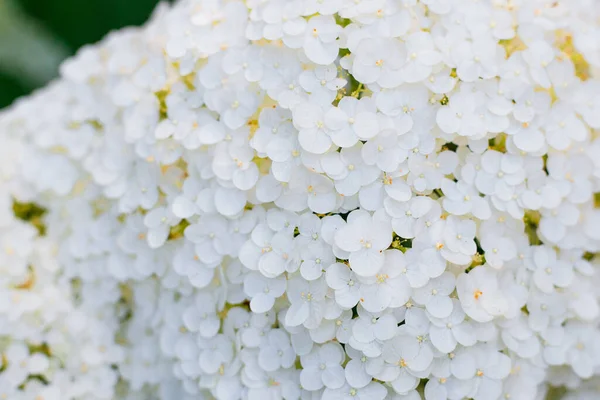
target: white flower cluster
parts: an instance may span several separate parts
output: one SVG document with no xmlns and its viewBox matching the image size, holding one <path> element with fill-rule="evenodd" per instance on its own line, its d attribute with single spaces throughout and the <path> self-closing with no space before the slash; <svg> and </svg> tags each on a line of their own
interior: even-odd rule
<svg viewBox="0 0 600 400">
<path fill-rule="evenodd" d="M 189 400 L 193 399 L 496 400 L 535 400 L 566 391 L 565 399 L 597 399 L 600 395 L 600 117 L 600 8 L 595 0 L 186 0 L 159 7 L 146 27 L 115 32 L 100 44 L 85 48 L 61 67 L 61 80 L 0 114 L 0 400 Z"/>
</svg>

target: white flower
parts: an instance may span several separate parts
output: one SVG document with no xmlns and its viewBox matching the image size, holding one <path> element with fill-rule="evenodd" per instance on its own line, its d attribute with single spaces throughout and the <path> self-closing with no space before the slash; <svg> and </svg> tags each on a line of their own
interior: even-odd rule
<svg viewBox="0 0 600 400">
<path fill-rule="evenodd" d="M 144 225 L 148 228 L 147 239 L 148 245 L 152 248 L 157 248 L 163 245 L 167 239 L 170 229 L 170 227 L 176 225 L 180 220 L 169 210 L 163 207 L 159 207 L 154 209 L 144 216 Z"/>
<path fill-rule="evenodd" d="M 392 238 L 391 231 L 391 226 L 383 220 L 383 215 L 377 214 L 372 216 L 368 213 L 363 211 L 355 211 L 349 214 L 347 224 L 335 234 L 335 243 L 341 249 L 350 253 L 349 258 L 350 267 L 357 275 L 366 277 L 375 275 L 383 267 L 385 258 L 383 251 L 388 248 L 391 243 Z"/>
<path fill-rule="evenodd" d="M 600 308 L 596 267 L 600 244 L 600 138 L 600 29 L 594 2 L 403 0 L 297 0 L 183 1 L 159 6 L 145 27 L 114 32 L 98 45 L 88 46 L 62 66 L 60 79 L 0 112 L 0 385 L 0 399 L 225 399 L 347 399 L 438 400 L 537 399 L 545 396 L 549 385 L 565 388 L 564 399 L 598 399 Z"/>
<path fill-rule="evenodd" d="M 364 144 L 362 148 L 362 158 L 367 165 L 375 165 L 384 172 L 390 173 L 396 171 L 401 163 L 407 158 L 408 152 L 399 146 L 397 131 L 389 129 L 381 132 L 375 137 Z"/>
<path fill-rule="evenodd" d="M 261 346 L 258 358 L 259 365 L 266 371 L 275 371 L 281 368 L 290 368 L 294 363 L 296 359 L 296 354 L 291 346 L 290 340 L 288 334 L 284 331 L 280 329 L 274 329 L 269 332 L 267 336 L 267 340 L 264 346 Z"/>
<path fill-rule="evenodd" d="M 450 315 L 444 318 L 440 319 L 434 317 L 430 319 L 432 325 L 430 329 L 430 339 L 433 346 L 443 353 L 450 353 L 455 349 L 458 343 L 464 346 L 473 346 L 476 342 L 476 335 L 474 331 L 472 323 L 465 321 L 465 314 L 460 305 L 458 300 L 452 298 L 453 306 L 452 311 Z"/>
<path fill-rule="evenodd" d="M 375 313 L 383 311 L 389 307 L 396 308 L 405 304 L 410 299 L 411 291 L 408 281 L 402 274 L 406 264 L 403 253 L 398 250 L 391 249 L 384 251 L 385 260 L 383 266 L 375 276 L 369 277 L 360 277 L 361 284 L 359 288 L 360 298 L 360 303 L 367 311 Z"/>
<path fill-rule="evenodd" d="M 195 180 L 187 179 L 183 184 L 183 193 L 175 198 L 171 206 L 172 211 L 175 216 L 181 218 L 188 218 L 198 213 L 198 209 L 195 203 L 196 198 L 201 188 L 199 184 Z"/>
<path fill-rule="evenodd" d="M 214 205 L 218 213 L 227 217 L 233 217 L 240 214 L 243 210 L 246 204 L 247 196 L 244 191 L 233 188 L 218 187 L 214 193 Z"/>
<path fill-rule="evenodd" d="M 237 129 L 243 126 L 248 118 L 254 113 L 260 101 L 257 95 L 251 91 L 243 88 L 237 89 L 228 89 L 215 92 L 213 97 L 206 98 L 206 104 L 208 108 L 221 114 L 223 123 L 230 129 Z"/>
<path fill-rule="evenodd" d="M 363 352 L 366 356 L 376 357 L 381 354 L 381 344 L 395 336 L 397 332 L 397 322 L 395 317 L 390 314 L 373 314 L 368 312 L 359 306 L 358 310 L 359 318 L 355 320 L 352 330 L 352 334 L 349 343 L 352 347 Z"/>
<path fill-rule="evenodd" d="M 412 288 L 419 288 L 425 285 L 429 280 L 442 274 L 446 267 L 447 262 L 442 256 L 438 247 L 440 247 L 440 242 L 436 242 L 434 246 L 417 241 L 413 241 L 413 248 L 407 250 L 406 254 L 407 264 L 406 271 L 403 271 Z"/>
<path fill-rule="evenodd" d="M 285 320 L 285 324 L 293 327 L 303 324 L 308 328 L 316 328 L 320 323 L 324 313 L 323 303 L 326 292 L 326 285 L 324 279 L 319 279 L 308 282 L 300 277 L 296 277 L 288 281 L 288 297 L 291 304 L 286 314 Z"/>
<path fill-rule="evenodd" d="M 375 181 L 361 189 L 358 194 L 360 205 L 363 209 L 370 211 L 379 211 L 387 200 L 405 201 L 411 198 L 412 194 L 411 188 L 403 178 L 397 173 L 391 174 L 383 173 Z"/>
<path fill-rule="evenodd" d="M 195 298 L 193 305 L 190 305 L 184 312 L 182 317 L 185 328 L 193 332 L 198 332 L 202 338 L 212 338 L 217 334 L 221 324 L 220 318 L 216 315 L 216 306 L 215 299 L 208 293 L 199 293 Z"/>
<path fill-rule="evenodd" d="M 246 141 L 240 141 L 238 142 L 224 143 L 217 145 L 213 162 L 213 170 L 220 179 L 231 180 L 235 187 L 241 190 L 249 190 L 255 185 L 259 175 L 258 167 L 252 161 L 254 153 Z"/>
<path fill-rule="evenodd" d="M 328 109 L 325 115 L 325 125 L 331 129 L 330 135 L 333 142 L 340 147 L 351 147 L 355 145 L 359 139 L 364 140 L 370 139 L 376 136 L 379 131 L 379 120 L 376 111 L 375 105 L 371 99 L 367 97 L 358 100 L 352 97 L 344 97 L 339 102 L 337 107 L 332 107 Z"/>
<path fill-rule="evenodd" d="M 301 85 L 310 95 L 310 99 L 315 101 L 316 103 L 324 105 L 330 104 L 335 98 L 338 90 L 342 88 L 347 83 L 345 79 L 338 78 L 336 67 L 329 65 L 331 66 L 317 67 L 312 71 L 306 71 L 301 74 L 299 80 Z"/>
<path fill-rule="evenodd" d="M 267 211 L 265 219 L 266 224 L 272 231 L 277 232 L 282 232 L 293 235 L 296 227 L 299 225 L 299 218 L 297 214 L 293 212 L 277 209 L 275 208 Z"/>
<path fill-rule="evenodd" d="M 299 129 L 298 139 L 303 149 L 309 152 L 317 154 L 325 153 L 331 146 L 330 130 L 325 123 L 325 111 L 322 107 L 312 103 L 305 103 L 298 104 L 293 110 L 294 119 L 293 117 L 294 125 Z"/>
<path fill-rule="evenodd" d="M 401 69 L 405 63 L 406 57 L 406 49 L 403 43 L 397 40 L 390 38 L 386 39 L 380 38 L 366 38 L 361 40 L 355 51 L 355 56 L 352 65 L 351 72 L 356 79 L 361 82 L 367 84 L 376 83 L 386 88 L 393 87 L 403 82 Z"/>
<path fill-rule="evenodd" d="M 272 278 L 279 276 L 287 269 L 294 271 L 297 267 L 298 263 L 294 253 L 294 245 L 292 236 L 288 233 L 284 231 L 274 233 L 265 224 L 260 224 L 252 231 L 251 240 L 246 241 L 240 250 L 239 258 L 243 265 L 252 270 L 259 270 L 265 277 Z"/>
<path fill-rule="evenodd" d="M 336 40 L 341 29 L 336 23 L 332 16 L 314 16 L 308 22 L 304 35 L 303 48 L 309 60 L 317 64 L 324 65 L 331 64 L 337 57 L 339 48 Z"/>
<path fill-rule="evenodd" d="M 478 4 L 468 14 L 466 19 L 469 29 L 475 37 L 490 35 L 496 39 L 503 40 L 514 38 L 515 34 L 514 24 L 512 15 L 508 11 L 501 9 L 492 9 L 492 8 L 482 4 Z"/>
<path fill-rule="evenodd" d="M 342 308 L 349 309 L 355 306 L 358 302 L 360 298 L 360 286 L 361 284 L 356 275 L 346 264 L 336 263 L 329 266 L 326 273 L 326 279 L 328 286 L 335 291 L 335 297 L 336 301 Z"/>
<path fill-rule="evenodd" d="M 467 82 L 472 82 L 479 78 L 491 78 L 497 74 L 501 58 L 501 50 L 493 39 L 482 36 L 474 37 L 473 42 L 464 40 L 459 42 L 453 50 L 452 54 L 453 59 L 457 66 L 457 74 L 460 79 Z"/>
<path fill-rule="evenodd" d="M 534 330 L 544 332 L 548 328 L 550 324 L 563 318 L 566 311 L 566 306 L 562 301 L 561 294 L 555 292 L 548 294 L 546 294 L 537 290 L 533 290 L 527 301 L 527 308 L 529 312 L 529 326 Z"/>
<path fill-rule="evenodd" d="M 334 179 L 337 192 L 344 196 L 351 196 L 357 193 L 364 186 L 371 184 L 378 176 L 379 170 L 373 166 L 364 164 L 362 156 L 362 144 L 358 143 L 352 147 L 344 148 L 339 152 L 334 152 L 323 155 L 321 159 L 321 165 L 325 173 Z"/>
<path fill-rule="evenodd" d="M 523 60 L 526 62 L 533 80 L 541 86 L 547 89 L 551 85 L 546 67 L 554 60 L 554 49 L 544 41 L 540 40 L 538 40 L 528 44 L 528 49 L 522 52 Z"/>
<path fill-rule="evenodd" d="M 418 82 L 427 78 L 432 73 L 432 67 L 441 62 L 441 54 L 436 50 L 433 39 L 430 33 L 419 31 L 411 34 L 406 40 L 407 52 L 409 60 L 403 69 L 405 82 Z"/>
<path fill-rule="evenodd" d="M 397 393 L 405 393 L 416 388 L 419 382 L 418 376 L 429 367 L 433 359 L 433 353 L 426 347 L 420 347 L 417 341 L 411 338 L 404 336 L 398 336 L 385 343 L 383 351 L 382 358 L 385 364 L 383 366 L 386 379 L 390 381 L 393 388 Z"/>
<path fill-rule="evenodd" d="M 508 154 L 502 154 L 493 150 L 488 150 L 481 156 L 481 170 L 478 171 L 475 180 L 475 185 L 480 192 L 489 195 L 496 195 L 504 200 L 509 196 L 510 188 L 521 184 L 525 179 L 525 174 L 523 170 L 523 162 L 522 158 Z"/>
<path fill-rule="evenodd" d="M 583 100 L 578 108 L 580 113 L 587 124 L 591 127 L 597 129 L 600 125 L 600 119 L 597 111 L 600 105 L 600 101 L 597 90 L 598 84 L 596 81 L 591 81 L 583 84 L 581 89 Z"/>
<path fill-rule="evenodd" d="M 431 91 L 436 94 L 443 94 L 451 92 L 456 85 L 457 79 L 450 75 L 450 71 L 446 69 L 431 75 L 424 83 L 429 89 Z"/>
<path fill-rule="evenodd" d="M 261 13 L 262 19 L 265 23 L 261 33 L 267 40 L 276 40 L 281 38 L 288 39 L 292 39 L 302 33 L 306 25 L 306 21 L 300 16 L 303 10 L 300 3 L 296 2 L 289 3 L 275 2 L 266 3 Z"/>
<path fill-rule="evenodd" d="M 470 352 L 474 357 L 475 361 L 475 367 L 474 376 L 471 380 L 473 387 L 473 398 L 477 399 L 493 398 L 499 398 L 501 393 L 502 387 L 501 380 L 507 377 L 511 369 L 511 361 L 509 357 L 504 354 L 500 353 L 485 345 L 481 345 L 473 348 Z"/>
<path fill-rule="evenodd" d="M 271 279 L 267 278 L 260 274 L 254 273 L 249 273 L 244 279 L 244 292 L 251 298 L 250 307 L 253 312 L 260 313 L 269 311 L 272 308 L 276 298 L 282 296 L 286 288 L 286 282 L 284 278 L 280 276 L 280 277 Z"/>
<path fill-rule="evenodd" d="M 573 141 L 582 142 L 588 137 L 588 132 L 586 127 L 571 108 L 565 104 L 555 103 L 549 111 L 548 119 L 545 122 L 544 126 L 546 135 L 546 139 L 549 145 L 555 149 L 560 150 L 565 150 L 571 145 Z"/>
<path fill-rule="evenodd" d="M 340 365 L 344 360 L 344 352 L 341 346 L 335 342 L 331 342 L 315 348 L 307 355 L 301 357 L 301 360 L 303 368 L 300 374 L 300 380 L 302 387 L 308 390 L 318 390 L 324 386 L 330 389 L 337 389 L 341 387 L 345 384 L 344 370 Z"/>
<path fill-rule="evenodd" d="M 573 273 L 572 266 L 561 260 L 557 260 L 556 254 L 554 250 L 545 246 L 535 247 L 533 253 L 533 257 L 535 268 L 533 275 L 533 281 L 539 289 L 546 293 L 552 293 L 555 287 L 565 287 L 569 286 L 573 279 Z"/>
<path fill-rule="evenodd" d="M 448 151 L 444 151 L 438 154 L 430 154 L 434 144 L 429 142 L 421 136 L 420 138 L 419 148 L 415 147 L 412 151 L 413 155 L 410 155 L 408 164 L 410 171 L 408 180 L 413 186 L 416 191 L 423 192 L 436 189 L 440 187 L 445 175 L 453 174 L 458 164 L 457 156 L 454 152 Z M 418 151 L 429 155 L 425 158 L 420 154 L 414 154 Z"/>
<path fill-rule="evenodd" d="M 227 222 L 225 218 L 217 215 L 202 217 L 199 223 L 190 225 L 185 229 L 184 234 L 188 240 L 195 244 L 195 250 L 198 257 L 202 262 L 209 264 L 217 263 L 221 261 L 223 256 L 229 253 L 229 233 L 227 229 Z"/>
<path fill-rule="evenodd" d="M 417 196 L 405 202 L 395 201 L 391 199 L 387 199 L 384 203 L 386 211 L 392 218 L 392 227 L 395 233 L 404 238 L 414 238 L 416 235 L 417 225 L 419 220 L 430 212 L 436 203 L 428 197 L 422 196 Z"/>
<path fill-rule="evenodd" d="M 490 233 L 491 234 L 482 236 L 481 241 L 481 246 L 485 253 L 487 263 L 494 268 L 502 268 L 505 262 L 507 262 L 515 258 L 517 254 L 516 246 L 511 239 Z"/>
<path fill-rule="evenodd" d="M 341 343 L 347 343 L 351 335 L 352 319 L 352 310 L 343 310 L 339 316 L 337 312 L 333 313 L 329 311 L 327 317 L 330 317 L 336 314 L 335 319 L 324 319 L 318 328 L 309 331 L 310 337 L 315 343 L 322 344 L 336 338 Z M 338 309 L 330 302 L 325 306 L 330 310 Z"/>
<path fill-rule="evenodd" d="M 404 318 L 404 324 L 398 327 L 401 337 L 409 337 L 415 340 L 416 344 L 421 348 L 433 351 L 433 347 L 431 345 L 429 340 L 430 320 L 425 310 L 410 303 L 407 303 Z"/>
<path fill-rule="evenodd" d="M 324 400 L 345 398 L 352 399 L 367 399 L 382 400 L 387 396 L 388 392 L 382 384 L 375 382 L 370 382 L 367 386 L 360 388 L 355 388 L 346 383 L 343 387 L 333 390 L 328 388 L 324 390 L 322 398 Z"/>
<path fill-rule="evenodd" d="M 531 123 L 524 123 L 512 126 L 507 131 L 507 133 L 512 135 L 511 138 L 515 146 L 521 151 L 531 153 L 535 153 L 543 150 L 546 145 L 545 137 L 541 129 L 541 120 L 535 120 Z"/>
<path fill-rule="evenodd" d="M 300 267 L 301 274 L 305 279 L 310 280 L 318 279 L 326 268 L 330 265 L 335 262 L 335 257 L 330 247 L 321 241 L 318 241 L 305 247 L 300 252 L 300 256 L 302 260 Z"/>
<path fill-rule="evenodd" d="M 498 286 L 498 278 L 495 272 L 488 267 L 480 266 L 475 268 L 468 273 L 464 273 L 458 276 L 456 283 L 456 288 L 462 308 L 469 317 L 478 322 L 488 322 L 507 311 L 508 305 Z"/>
<path fill-rule="evenodd" d="M 537 356 L 540 352 L 540 342 L 534 331 L 527 326 L 527 320 L 524 314 L 522 314 L 518 317 L 510 319 L 501 323 L 502 331 L 502 339 L 508 349 L 512 351 L 520 357 L 527 358 L 531 358 Z"/>
<path fill-rule="evenodd" d="M 405 85 L 398 89 L 384 90 L 378 94 L 376 98 L 377 108 L 384 114 L 393 118 L 392 119 L 398 135 L 402 135 L 410 131 L 419 119 L 427 118 L 431 111 L 428 107 L 429 92 L 425 87 L 413 85 Z"/>
<path fill-rule="evenodd" d="M 242 72 L 247 80 L 251 82 L 259 81 L 262 77 L 263 73 L 263 68 L 260 62 L 260 51 L 255 47 L 246 47 L 242 53 L 236 49 L 231 49 L 227 51 L 223 58 L 222 63 L 223 69 L 227 74 L 232 75 Z"/>
<path fill-rule="evenodd" d="M 287 137 L 293 133 L 293 128 L 290 112 L 279 107 L 273 108 L 266 108 L 261 111 L 258 120 L 259 126 L 249 142 L 252 147 L 260 154 L 265 154 L 270 153 L 269 148 L 273 140 L 278 140 L 276 138 Z"/>
<path fill-rule="evenodd" d="M 446 272 L 438 277 L 432 279 L 424 286 L 413 291 L 412 297 L 417 303 L 425 306 L 427 311 L 433 316 L 437 318 L 446 318 L 452 313 L 453 305 L 451 298 L 449 296 L 454 290 L 454 284 L 455 280 L 454 275 L 448 272 Z"/>
<path fill-rule="evenodd" d="M 335 209 L 337 201 L 337 193 L 333 190 L 334 184 L 330 179 L 323 175 L 317 174 L 304 169 L 298 169 L 291 177 L 289 185 L 293 198 L 289 199 L 280 199 L 275 203 L 286 209 L 287 201 L 300 203 L 296 210 L 295 207 L 288 208 L 295 211 L 301 211 L 308 207 L 312 211 L 316 213 L 327 213 Z"/>
<path fill-rule="evenodd" d="M 47 356 L 42 353 L 36 353 L 30 354 L 29 350 L 25 344 L 21 343 L 13 343 L 3 352 L 7 363 L 7 368 L 3 372 L 11 381 L 15 382 L 19 385 L 24 382 L 31 375 L 44 375 L 50 366 L 50 363 Z"/>
<path fill-rule="evenodd" d="M 178 249 L 173 258 L 173 269 L 179 274 L 188 278 L 191 285 L 198 288 L 202 288 L 208 286 L 211 282 L 215 274 L 215 265 L 208 265 L 200 261 L 199 257 L 196 255 L 194 247 L 191 243 L 187 243 L 184 247 Z"/>
<path fill-rule="evenodd" d="M 200 343 L 199 344 L 200 354 L 198 363 L 202 371 L 206 374 L 214 374 L 218 372 L 220 368 L 223 368 L 232 361 L 234 354 L 232 341 L 224 335 L 220 334 Z"/>
<path fill-rule="evenodd" d="M 477 250 L 474 238 L 476 231 L 475 223 L 471 220 L 460 219 L 452 215 L 446 219 L 446 223 L 444 228 L 443 235 L 445 245 L 441 250 L 442 256 L 447 260 L 456 264 L 463 265 L 470 263 L 470 257 L 474 255 Z"/>
<path fill-rule="evenodd" d="M 330 15 L 335 14 L 339 12 L 343 4 L 342 0 L 325 1 L 317 0 L 307 0 L 302 3 L 305 7 L 305 14 L 311 15 L 315 13 L 318 13 L 322 15 Z"/>
<path fill-rule="evenodd" d="M 597 357 L 600 353 L 600 348 L 595 340 L 595 331 L 588 326 L 575 322 L 566 326 L 567 344 L 573 350 L 567 353 L 567 361 L 573 368 L 575 373 L 582 378 L 587 378 L 592 376 L 594 366 L 597 365 Z"/>
<path fill-rule="evenodd" d="M 447 133 L 456 133 L 462 136 L 477 138 L 483 137 L 485 130 L 485 121 L 477 111 L 478 106 L 484 103 L 483 94 L 478 92 L 474 93 L 467 93 L 461 91 L 450 98 L 448 105 L 438 109 L 436 116 L 436 121 L 441 130 Z"/>
<path fill-rule="evenodd" d="M 290 398 L 299 397 L 300 392 L 297 375 L 292 373 L 292 371 L 283 371 L 281 370 L 269 373 L 262 371 L 260 368 L 249 365 L 244 371 L 254 379 L 245 382 L 247 388 L 249 386 L 248 395 L 248 399 L 256 400 L 271 396 L 281 399 L 284 395 Z M 240 392 L 232 394 L 232 398 L 238 397 L 242 395 L 241 391 L 245 388 L 240 386 Z"/>
<path fill-rule="evenodd" d="M 550 109 L 551 99 L 547 93 L 534 91 L 532 88 L 527 88 L 516 98 L 513 113 L 514 118 L 521 123 L 530 122 L 533 120 L 536 115 L 543 115 Z"/>
<path fill-rule="evenodd" d="M 366 369 L 368 358 L 360 352 L 349 346 L 345 350 L 350 358 L 345 367 L 345 377 L 349 385 L 355 388 L 363 388 L 371 382 L 373 377 L 368 372 L 367 374 Z"/>
</svg>

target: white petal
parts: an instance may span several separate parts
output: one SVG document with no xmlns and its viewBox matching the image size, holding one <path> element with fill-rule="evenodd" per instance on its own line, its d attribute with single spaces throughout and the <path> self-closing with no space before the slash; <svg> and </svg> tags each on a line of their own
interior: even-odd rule
<svg viewBox="0 0 600 400">
<path fill-rule="evenodd" d="M 254 296 L 250 302 L 250 307 L 253 312 L 258 313 L 263 313 L 269 311 L 273 306 L 275 301 L 274 297 L 264 293 L 259 293 Z"/>
</svg>

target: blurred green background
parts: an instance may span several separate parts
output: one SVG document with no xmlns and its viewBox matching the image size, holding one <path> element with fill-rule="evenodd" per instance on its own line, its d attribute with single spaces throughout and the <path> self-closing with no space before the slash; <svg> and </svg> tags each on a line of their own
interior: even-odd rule
<svg viewBox="0 0 600 400">
<path fill-rule="evenodd" d="M 83 45 L 96 42 L 112 30 L 131 25 L 140 25 L 146 21 L 159 1 L 155 0 L 0 0 L 0 108 L 7 106 L 16 98 L 27 94 L 36 88 L 43 86 L 50 80 L 56 77 L 58 66 L 61 60 L 72 55 Z"/>
</svg>

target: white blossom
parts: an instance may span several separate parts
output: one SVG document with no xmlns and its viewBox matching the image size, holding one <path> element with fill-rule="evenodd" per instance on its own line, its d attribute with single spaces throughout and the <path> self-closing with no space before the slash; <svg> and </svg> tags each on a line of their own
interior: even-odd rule
<svg viewBox="0 0 600 400">
<path fill-rule="evenodd" d="M 113 32 L 99 44 L 86 46 L 62 65 L 59 79 L 0 113 L 0 399 L 70 400 L 83 399 L 309 399 L 480 400 L 545 398 L 551 386 L 565 388 L 564 399 L 597 399 L 600 367 L 598 265 L 600 246 L 600 138 L 600 18 L 594 2 L 398 0 L 182 0 L 160 5 L 144 27 Z"/>
</svg>

